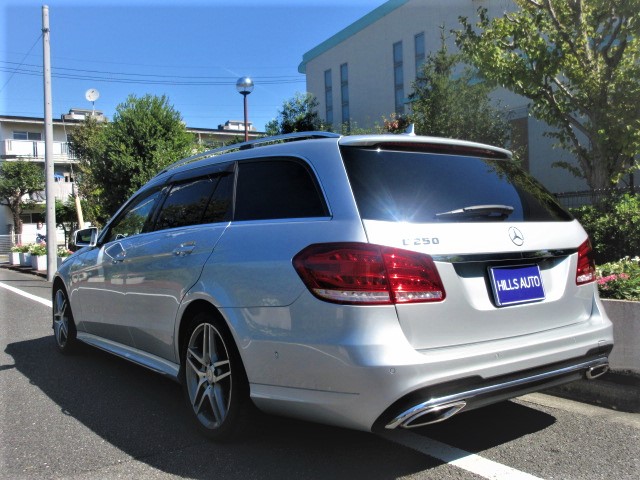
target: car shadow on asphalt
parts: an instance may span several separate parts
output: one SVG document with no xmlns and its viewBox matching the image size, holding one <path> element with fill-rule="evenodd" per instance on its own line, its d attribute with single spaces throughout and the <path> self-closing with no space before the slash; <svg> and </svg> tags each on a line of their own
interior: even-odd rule
<svg viewBox="0 0 640 480">
<path fill-rule="evenodd" d="M 364 478 L 373 479 L 396 478 L 439 467 L 442 462 L 388 441 L 376 435 L 265 415 L 258 415 L 251 430 L 233 443 L 217 444 L 203 439 L 192 424 L 179 385 L 173 381 L 94 348 L 81 345 L 74 354 L 66 356 L 58 353 L 51 336 L 9 344 L 5 352 L 13 357 L 16 369 L 56 404 L 65 415 L 71 416 L 107 442 L 137 460 L 166 473 L 192 478 L 295 478 Z M 459 415 L 441 424 L 414 430 L 418 433 L 462 449 L 477 452 L 499 445 L 546 428 L 555 422 L 554 416 L 509 401 L 498 405 Z M 65 439 L 52 438 L 41 441 L 61 442 Z M 63 477 L 74 472 L 57 471 Z"/>
</svg>

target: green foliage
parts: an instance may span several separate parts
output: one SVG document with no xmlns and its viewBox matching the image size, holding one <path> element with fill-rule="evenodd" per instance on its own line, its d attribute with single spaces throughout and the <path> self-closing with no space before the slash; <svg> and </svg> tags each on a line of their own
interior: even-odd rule
<svg viewBox="0 0 640 480">
<path fill-rule="evenodd" d="M 510 129 L 506 117 L 502 111 L 492 106 L 489 95 L 491 88 L 486 82 L 478 81 L 476 71 L 464 65 L 464 58 L 460 53 L 450 54 L 447 49 L 444 31 L 441 33 L 441 48 L 436 52 L 429 54 L 423 66 L 419 77 L 413 85 L 415 92 L 411 95 L 413 116 L 417 134 L 469 140 L 505 147 L 509 139 Z"/>
<path fill-rule="evenodd" d="M 22 234 L 22 223 L 20 216 L 23 210 L 22 196 L 26 195 L 30 195 L 44 190 L 45 184 L 45 180 L 43 168 L 39 164 L 25 161 L 3 161 L 0 165 L 0 205 L 6 205 L 10 209 L 12 213 L 15 230 L 17 234 Z"/>
<path fill-rule="evenodd" d="M 47 246 L 45 243 L 41 243 L 35 244 L 35 243 L 29 245 L 29 250 L 28 250 L 31 255 L 38 256 L 48 255 L 47 254 Z"/>
<path fill-rule="evenodd" d="M 190 155 L 194 147 L 194 138 L 186 129 L 179 114 L 169 103 L 165 96 L 160 97 L 149 95 L 139 98 L 132 95 L 123 103 L 118 106 L 112 122 L 105 125 L 99 125 L 90 120 L 74 131 L 70 136 L 71 150 L 81 159 L 81 192 L 92 206 L 98 222 L 102 223 L 118 209 L 122 203 L 163 168 L 173 162 Z"/>
<path fill-rule="evenodd" d="M 486 78 L 532 100 L 532 114 L 556 129 L 548 134 L 556 138 L 559 146 L 573 153 L 578 158 L 578 166 L 561 163 L 556 164 L 585 179 L 591 188 L 605 188 L 618 181 L 625 174 L 639 168 L 640 138 L 640 0 L 552 0 L 541 2 L 530 0 L 514 0 L 520 10 L 491 20 L 484 9 L 479 9 L 480 21 L 474 26 L 465 18 L 460 18 L 464 30 L 457 32 L 457 44 Z"/>
<path fill-rule="evenodd" d="M 618 261 L 605 264 L 597 267 L 598 285 L 599 293 L 602 298 L 608 298 L 626 300 L 640 301 L 640 257 L 630 258 L 627 256 Z"/>
<path fill-rule="evenodd" d="M 265 129 L 268 136 L 298 132 L 326 130 L 320 119 L 317 111 L 318 101 L 311 93 L 296 93 L 294 97 L 284 102 L 281 110 L 279 110 L 276 118 L 266 124 Z"/>
<path fill-rule="evenodd" d="M 596 205 L 585 206 L 570 210 L 580 222 L 590 236 L 595 253 L 595 257 L 598 264 L 613 261 L 629 254 L 634 255 L 640 253 L 640 195 L 625 194 L 618 196 L 613 196 Z"/>
</svg>

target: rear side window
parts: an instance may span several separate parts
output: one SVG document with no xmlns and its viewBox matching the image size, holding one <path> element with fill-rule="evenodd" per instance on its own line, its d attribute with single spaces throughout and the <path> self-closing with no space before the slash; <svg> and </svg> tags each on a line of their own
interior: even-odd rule
<svg viewBox="0 0 640 480">
<path fill-rule="evenodd" d="M 160 230 L 207 223 L 211 223 L 230 220 L 230 210 L 233 174 L 225 172 L 216 174 L 207 175 L 196 178 L 174 183 L 171 187 L 156 219 L 155 230 Z"/>
<path fill-rule="evenodd" d="M 481 158 L 476 156 L 450 155 L 401 151 L 374 150 L 355 147 L 342 147 L 342 155 L 359 211 L 363 219 L 420 223 L 486 221 L 572 221 L 572 216 L 560 207 L 550 193 L 532 177 L 521 169 L 511 160 Z"/>
<path fill-rule="evenodd" d="M 314 176 L 307 166 L 298 160 L 285 158 L 274 158 L 266 160 L 240 162 L 236 190 L 235 220 L 251 220 L 293 218 L 320 217 L 329 215 L 327 209 Z"/>
</svg>

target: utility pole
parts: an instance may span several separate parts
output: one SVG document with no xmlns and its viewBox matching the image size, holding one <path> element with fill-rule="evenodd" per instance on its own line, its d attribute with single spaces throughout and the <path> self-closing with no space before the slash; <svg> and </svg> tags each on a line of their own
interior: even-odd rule
<svg viewBox="0 0 640 480">
<path fill-rule="evenodd" d="M 44 95 L 45 150 L 45 182 L 46 204 L 47 250 L 47 275 L 48 281 L 52 281 L 54 274 L 57 269 L 57 243 L 55 209 L 54 174 L 53 145 L 53 131 L 52 108 L 50 51 L 49 7 L 45 5 L 42 8 L 43 59 Z"/>
</svg>

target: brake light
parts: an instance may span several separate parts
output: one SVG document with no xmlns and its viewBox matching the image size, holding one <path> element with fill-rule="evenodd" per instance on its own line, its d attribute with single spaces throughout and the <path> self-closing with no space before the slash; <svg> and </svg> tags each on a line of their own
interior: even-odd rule
<svg viewBox="0 0 640 480">
<path fill-rule="evenodd" d="M 588 238 L 578 249 L 578 256 L 576 278 L 576 284 L 580 285 L 595 281 L 596 279 L 596 269 L 592 246 Z"/>
<path fill-rule="evenodd" d="M 293 260 L 294 267 L 309 290 L 320 299 L 336 303 L 347 304 L 372 305 L 442 301 L 445 297 L 445 291 L 433 260 L 429 256 L 410 251 L 362 243 L 332 243 L 311 245 L 296 255 Z"/>
</svg>

